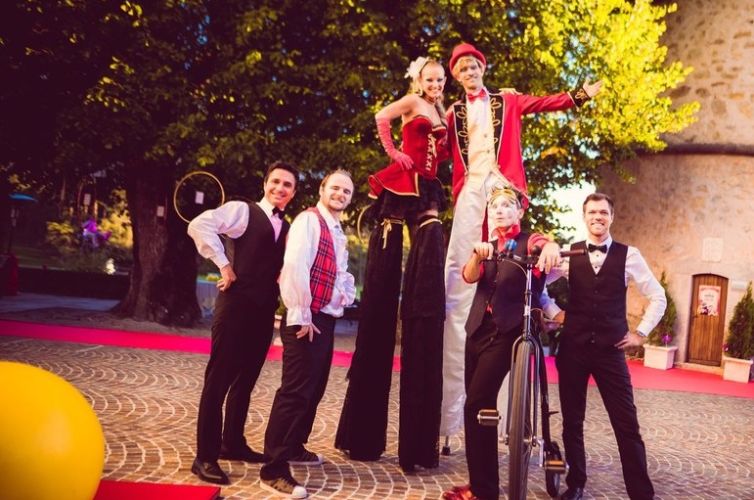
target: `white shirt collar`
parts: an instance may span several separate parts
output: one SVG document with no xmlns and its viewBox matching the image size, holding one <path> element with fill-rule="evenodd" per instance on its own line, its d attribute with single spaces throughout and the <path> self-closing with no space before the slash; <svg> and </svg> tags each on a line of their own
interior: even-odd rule
<svg viewBox="0 0 754 500">
<path fill-rule="evenodd" d="M 316 207 L 321 215 L 323 216 L 328 226 L 332 228 L 336 227 L 340 227 L 340 222 L 334 218 L 330 211 L 329 211 L 321 201 L 317 203 Z"/>
<path fill-rule="evenodd" d="M 598 246 L 605 244 L 606 244 L 608 251 L 613 241 L 612 237 L 610 236 L 609 235 L 607 239 L 600 243 L 595 241 L 590 237 L 588 236 L 586 239 L 587 244 L 590 244 Z"/>
<path fill-rule="evenodd" d="M 273 211 L 273 205 L 265 198 L 267 197 L 263 197 L 260 201 L 257 202 L 258 206 L 264 211 L 268 218 L 272 217 Z"/>
</svg>

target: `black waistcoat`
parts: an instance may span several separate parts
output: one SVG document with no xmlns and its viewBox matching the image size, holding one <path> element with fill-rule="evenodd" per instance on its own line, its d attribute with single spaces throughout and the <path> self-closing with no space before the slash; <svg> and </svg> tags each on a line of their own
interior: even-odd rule
<svg viewBox="0 0 754 500">
<path fill-rule="evenodd" d="M 483 274 L 478 282 L 476 291 L 465 327 L 468 336 L 473 335 L 481 325 L 488 304 L 492 305 L 492 316 L 498 331 L 505 332 L 513 330 L 516 335 L 521 333 L 522 322 L 524 310 L 524 294 L 526 283 L 525 272 L 515 263 L 493 260 L 483 262 Z M 543 290 L 545 281 L 545 276 L 543 272 L 538 278 L 532 275 L 532 308 L 540 308 L 540 296 Z M 517 246 L 513 253 L 517 256 L 524 257 L 527 253 L 529 234 L 521 232 L 516 239 Z"/>
<path fill-rule="evenodd" d="M 226 252 L 238 280 L 225 292 L 220 292 L 218 298 L 218 307 L 222 306 L 224 302 L 240 300 L 247 304 L 262 308 L 276 308 L 279 293 L 278 278 L 283 263 L 286 235 L 290 225 L 284 220 L 280 234 L 276 242 L 274 230 L 266 213 L 255 203 L 249 203 L 249 222 L 246 230 L 239 238 L 226 240 Z"/>
<path fill-rule="evenodd" d="M 588 254 L 570 258 L 568 279 L 569 283 L 569 298 L 566 313 L 562 341 L 582 344 L 591 343 L 607 346 L 616 344 L 627 333 L 625 265 L 628 246 L 613 241 L 603 264 L 598 273 L 594 272 Z M 582 241 L 572 245 L 572 249 L 586 249 L 586 243 Z"/>
</svg>

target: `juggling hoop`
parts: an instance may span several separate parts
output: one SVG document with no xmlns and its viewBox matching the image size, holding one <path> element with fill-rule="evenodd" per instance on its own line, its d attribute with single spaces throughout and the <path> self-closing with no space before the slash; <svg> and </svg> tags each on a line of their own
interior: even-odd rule
<svg viewBox="0 0 754 500">
<path fill-rule="evenodd" d="M 176 184 L 173 195 L 174 210 L 183 221 L 188 222 L 205 210 L 221 206 L 225 201 L 225 192 L 222 184 L 218 177 L 207 171 L 193 171 L 182 177 Z"/>
</svg>

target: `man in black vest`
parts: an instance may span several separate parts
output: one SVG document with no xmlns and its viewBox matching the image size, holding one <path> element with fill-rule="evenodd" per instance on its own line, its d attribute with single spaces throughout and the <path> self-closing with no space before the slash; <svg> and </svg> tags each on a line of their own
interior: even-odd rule
<svg viewBox="0 0 754 500">
<path fill-rule="evenodd" d="M 640 432 L 630 377 L 623 349 L 632 346 L 640 346 L 664 314 L 666 303 L 664 291 L 637 249 L 614 241 L 609 234 L 614 215 L 613 201 L 605 194 L 595 193 L 588 196 L 583 205 L 583 215 L 588 234 L 587 240 L 573 244 L 570 249 L 588 249 L 587 255 L 572 257 L 558 269 L 567 275 L 569 282 L 567 315 L 553 305 L 545 308 L 558 322 L 565 322 L 556 363 L 559 374 L 559 390 L 563 421 L 563 439 L 569 470 L 566 480 L 568 489 L 560 498 L 570 500 L 582 498 L 587 477 L 583 431 L 588 381 L 590 374 L 597 384 L 617 440 L 627 492 L 632 500 L 653 498 L 654 492 L 647 470 L 646 451 Z M 638 328 L 631 332 L 626 319 L 626 292 L 628 280 L 633 280 L 639 291 L 650 300 Z"/>
<path fill-rule="evenodd" d="M 283 494 L 293 499 L 308 498 L 307 490 L 293 478 L 289 465 L 321 465 L 325 458 L 304 448 L 313 428 L 318 405 L 326 390 L 333 353 L 336 318 L 341 317 L 345 307 L 353 302 L 355 295 L 354 277 L 347 271 L 348 260 L 347 237 L 340 226 L 340 218 L 352 198 L 354 187 L 350 175 L 345 170 L 336 170 L 325 177 L 321 183 L 319 203 L 298 215 L 291 225 L 280 280 L 281 297 L 286 307 L 285 321 L 280 333 L 283 346 L 283 361 L 281 387 L 276 391 L 265 436 L 265 452 L 271 459 L 260 470 L 260 485 L 262 489 Z"/>
<path fill-rule="evenodd" d="M 188 231 L 201 255 L 212 260 L 220 270 L 221 278 L 217 284 L 220 291 L 215 307 L 211 338 L 211 351 L 206 370 L 197 423 L 197 454 L 190 470 L 204 481 L 228 485 L 229 479 L 217 462 L 218 458 L 262 464 L 267 457 L 253 450 L 245 443 L 244 430 L 252 390 L 259 375 L 271 342 L 279 292 L 277 280 L 282 265 L 288 224 L 283 218 L 285 207 L 295 194 L 298 172 L 292 166 L 277 161 L 268 168 L 264 181 L 264 197 L 257 203 L 230 201 L 216 209 L 203 212 L 189 224 Z M 220 237 L 221 233 L 226 236 L 227 254 Z M 224 422 L 221 408 L 226 401 Z"/>
<path fill-rule="evenodd" d="M 539 298 L 545 283 L 545 275 L 559 258 L 559 246 L 541 234 L 528 234 L 520 231 L 520 221 L 524 212 L 521 202 L 520 194 L 509 188 L 492 188 L 487 209 L 491 227 L 490 242 L 479 242 L 474 245 L 472 254 L 462 270 L 462 277 L 468 283 L 478 283 L 466 325 L 465 360 L 465 387 L 467 396 L 464 407 L 464 424 L 467 464 L 469 472 L 469 485 L 454 487 L 442 495 L 445 500 L 495 499 L 499 497 L 498 455 L 497 450 L 497 427 L 481 426 L 476 418 L 480 410 L 496 407 L 498 393 L 504 378 L 510 369 L 513 341 L 522 334 L 526 278 L 518 265 L 509 261 L 498 261 L 495 257 L 501 252 L 512 249 L 514 255 L 522 257 L 540 248 L 541 253 L 532 282 L 532 308 L 539 308 Z"/>
</svg>

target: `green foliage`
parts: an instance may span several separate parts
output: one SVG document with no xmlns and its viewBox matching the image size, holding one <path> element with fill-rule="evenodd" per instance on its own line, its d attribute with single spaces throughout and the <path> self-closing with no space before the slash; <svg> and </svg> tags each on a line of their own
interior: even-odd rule
<svg viewBox="0 0 754 500">
<path fill-rule="evenodd" d="M 750 359 L 754 354 L 754 300 L 752 296 L 752 285 L 750 282 L 742 299 L 735 306 L 728 328 L 728 335 L 723 350 L 727 356 L 740 359 Z"/>
<path fill-rule="evenodd" d="M 361 239 L 355 234 L 348 234 L 347 246 L 349 254 L 348 271 L 354 276 L 357 292 L 356 299 L 360 298 L 363 287 L 363 281 L 366 268 L 367 241 Z"/>
<path fill-rule="evenodd" d="M 61 221 L 48 221 L 46 225 L 47 229 L 45 239 L 45 243 L 50 247 L 56 250 L 61 255 L 68 255 L 74 252 L 78 248 L 80 237 L 79 230 L 72 224 L 70 220 L 65 220 Z"/>
<path fill-rule="evenodd" d="M 661 275 L 660 282 L 664 290 L 667 303 L 666 309 L 660 321 L 657 325 L 650 333 L 647 340 L 647 344 L 658 346 L 662 345 L 667 346 L 672 342 L 675 330 L 675 325 L 677 318 L 677 311 L 675 303 L 669 293 L 667 278 L 664 270 Z"/>
<path fill-rule="evenodd" d="M 551 217 L 559 209 L 546 198 L 550 189 L 595 180 L 598 165 L 615 166 L 638 150 L 662 150 L 661 134 L 679 131 L 692 122 L 697 103 L 674 108 L 667 91 L 680 84 L 691 69 L 666 59 L 667 49 L 660 44 L 665 15 L 676 7 L 644 0 L 514 0 L 407 2 L 261 0 L 254 2 L 196 0 L 164 3 L 76 2 L 31 0 L 12 9 L 36 30 L 13 32 L 6 45 L 9 89 L 1 102 L 39 103 L 10 114 L 12 120 L 31 110 L 33 123 L 53 124 L 49 140 L 2 144 L 5 160 L 21 170 L 30 151 L 45 151 L 55 168 L 40 170 L 51 185 L 65 178 L 72 186 L 86 172 L 106 167 L 113 173 L 107 182 L 126 185 L 129 175 L 161 175 L 173 180 L 188 170 L 205 167 L 220 175 L 230 194 L 258 198 L 265 165 L 278 158 L 297 163 L 305 174 L 292 210 L 316 201 L 316 186 L 324 171 L 340 165 L 354 172 L 358 191 L 352 211 L 366 204 L 366 177 L 388 161 L 375 139 L 373 113 L 406 92 L 405 67 L 418 55 L 430 54 L 446 62 L 454 43 L 472 41 L 486 54 L 490 65 L 484 80 L 489 87 L 513 86 L 525 93 L 540 94 L 572 89 L 586 78 L 601 78 L 606 84 L 596 101 L 578 112 L 547 114 L 527 119 L 523 142 L 534 205 L 527 224 L 549 231 L 555 227 Z M 448 74 L 447 101 L 455 100 L 461 89 Z M 44 87 L 28 84 L 42 71 L 49 75 Z M 59 33 L 53 37 L 39 35 L 41 29 Z"/>
<path fill-rule="evenodd" d="M 98 221 L 99 229 L 104 232 L 110 232 L 110 236 L 107 242 L 108 246 L 130 251 L 133 245 L 133 230 L 129 213 L 127 206 L 125 190 L 114 190 L 110 197 L 110 204 L 105 207 L 105 216 Z"/>
<path fill-rule="evenodd" d="M 189 171 L 205 168 L 220 177 L 229 197 L 259 198 L 265 166 L 280 158 L 298 165 L 303 174 L 291 212 L 316 202 L 318 182 L 327 170 L 340 166 L 352 171 L 357 188 L 350 216 L 367 204 L 367 176 L 389 162 L 375 135 L 374 112 L 406 93 L 405 69 L 414 57 L 429 54 L 447 63 L 453 45 L 465 40 L 473 43 L 488 56 L 485 84 L 490 88 L 513 86 L 523 93 L 542 94 L 574 89 L 586 78 L 604 80 L 602 95 L 579 111 L 537 115 L 525 120 L 523 148 L 533 205 L 523 225 L 546 232 L 557 229 L 553 217 L 560 208 L 548 200 L 550 190 L 596 180 L 599 166 L 619 167 L 639 150 L 657 151 L 663 148 L 662 134 L 677 132 L 692 122 L 698 103 L 674 107 L 668 91 L 678 86 L 692 69 L 666 59 L 667 49 L 660 44 L 665 16 L 675 5 L 644 0 L 520 0 L 375 2 L 368 0 L 185 0 L 178 2 L 28 0 L 2 3 L 0 18 L 15 20 L 0 36 L 0 63 L 4 83 L 0 92 L 0 172 L 30 186 L 38 196 L 67 203 L 90 173 L 105 170 L 108 177 L 97 180 L 100 191 L 125 188 L 137 243 L 150 245 L 134 265 L 150 267 L 151 272 L 135 272 L 146 284 L 173 263 L 180 269 L 178 230 L 169 215 L 164 226 L 154 223 L 154 205 L 171 199 L 176 180 Z M 459 97 L 461 90 L 448 73 L 447 103 Z M 447 178 L 450 166 L 445 164 L 439 176 Z M 160 297 L 171 296 L 163 287 Z"/>
<path fill-rule="evenodd" d="M 110 231 L 111 235 L 105 244 L 97 249 L 92 249 L 82 243 L 81 226 L 77 219 L 68 218 L 58 221 L 48 221 L 46 225 L 45 244 L 57 256 L 56 265 L 66 269 L 85 271 L 105 272 L 105 263 L 111 258 L 117 268 L 128 268 L 133 264 L 132 247 L 132 232 L 125 205 L 125 200 L 121 199 L 123 193 L 113 193 L 115 203 L 113 207 L 107 207 L 104 217 L 98 221 L 99 230 L 104 232 Z"/>
</svg>

